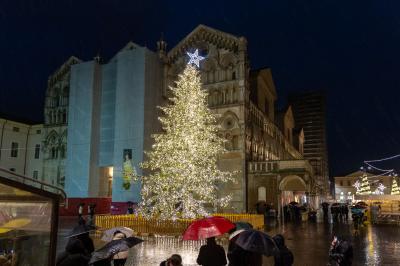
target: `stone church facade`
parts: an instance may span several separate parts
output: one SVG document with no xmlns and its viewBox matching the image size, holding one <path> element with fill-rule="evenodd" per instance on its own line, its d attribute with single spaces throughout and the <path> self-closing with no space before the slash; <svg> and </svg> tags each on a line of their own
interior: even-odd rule
<svg viewBox="0 0 400 266">
<path fill-rule="evenodd" d="M 276 91 L 270 68 L 251 70 L 248 55 L 246 38 L 232 35 L 200 24 L 173 48 L 168 50 L 166 41 L 160 40 L 157 44 L 157 51 L 162 69 L 160 94 L 164 102 L 168 100 L 169 92 L 168 87 L 172 85 L 187 64 L 188 58 L 186 52 L 198 49 L 201 56 L 207 57 L 200 64 L 201 79 L 205 90 L 209 92 L 209 106 L 218 117 L 220 128 L 219 134 L 226 139 L 226 152 L 220 157 L 219 164 L 220 170 L 238 171 L 234 182 L 220 186 L 221 195 L 232 194 L 231 206 L 223 211 L 236 212 L 253 211 L 255 204 L 259 201 L 270 202 L 280 206 L 294 197 L 289 197 L 287 191 L 300 191 L 307 196 L 315 196 L 315 183 L 313 179 L 313 169 L 303 157 L 304 132 L 296 127 L 291 107 L 279 112 L 275 110 Z M 71 65 L 81 63 L 79 59 L 71 57 L 58 71 L 50 77 L 46 94 L 44 137 L 44 173 L 43 178 L 46 182 L 64 187 L 67 139 L 69 82 Z M 150 147 L 150 136 L 144 136 L 144 146 Z M 155 120 L 161 114 L 157 111 L 153 111 L 151 120 Z"/>
<path fill-rule="evenodd" d="M 187 51 L 199 50 L 200 54 L 207 58 L 200 63 L 201 79 L 204 87 L 209 93 L 209 106 L 218 117 L 221 129 L 219 134 L 225 138 L 227 152 L 220 157 L 219 164 L 221 170 L 238 171 L 235 182 L 221 186 L 220 193 L 233 195 L 230 208 L 225 210 L 234 212 L 251 211 L 260 198 L 259 188 L 268 189 L 268 201 L 281 205 L 280 192 L 284 187 L 279 188 L 281 177 L 276 173 L 270 173 L 268 179 L 256 177 L 253 173 L 252 166 L 257 162 L 288 160 L 300 161 L 304 164 L 295 179 L 302 184 L 309 181 L 302 182 L 297 180 L 313 176 L 312 169 L 308 167 L 308 162 L 303 160 L 302 149 L 304 141 L 304 136 L 301 129 L 295 129 L 295 123 L 290 107 L 281 115 L 275 111 L 275 103 L 277 96 L 270 68 L 251 71 L 247 51 L 247 41 L 245 37 L 238 37 L 203 25 L 199 25 L 171 50 L 167 52 L 165 41 L 158 42 L 158 52 L 165 65 L 164 70 L 165 77 L 164 92 L 167 97 L 167 88 L 172 85 L 187 63 Z M 306 186 L 300 190 L 310 190 Z M 284 170 L 290 172 L 290 168 Z M 268 173 L 267 167 L 264 172 Z"/>
<path fill-rule="evenodd" d="M 70 75 L 70 70 L 71 66 L 80 62 L 81 62 L 78 58 L 71 56 L 53 75 L 49 76 L 45 99 L 44 114 L 44 126 L 42 151 L 43 153 L 43 168 L 42 181 L 54 185 L 64 188 L 65 180 L 65 172 L 67 148 L 67 133 L 68 117 L 69 97 Z"/>
</svg>

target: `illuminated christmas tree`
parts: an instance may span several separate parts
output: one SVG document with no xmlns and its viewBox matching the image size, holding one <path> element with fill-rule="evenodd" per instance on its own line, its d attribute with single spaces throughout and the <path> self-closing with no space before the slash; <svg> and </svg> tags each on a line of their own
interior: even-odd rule
<svg viewBox="0 0 400 266">
<path fill-rule="evenodd" d="M 146 153 L 148 158 L 141 166 L 145 169 L 150 170 L 151 174 L 143 178 L 141 210 L 145 216 L 163 219 L 192 218 L 209 215 L 207 207 L 224 206 L 229 202 L 230 196 L 218 198 L 217 193 L 218 183 L 232 180 L 232 172 L 223 172 L 217 169 L 217 160 L 219 155 L 224 152 L 223 144 L 224 140 L 217 135 L 216 119 L 207 106 L 207 92 L 202 89 L 198 70 L 191 63 L 199 64 L 193 61 L 193 55 L 199 56 L 195 52 L 191 57 L 190 62 L 179 77 L 175 87 L 171 88 L 173 96 L 170 100 L 170 105 L 161 108 L 165 116 L 159 118 L 163 128 L 164 132 L 153 136 L 155 141 L 151 151 Z"/>
<path fill-rule="evenodd" d="M 391 195 L 399 195 L 400 193 L 400 192 L 396 178 L 397 177 L 393 177 L 392 182 Z"/>
<path fill-rule="evenodd" d="M 362 176 L 360 188 L 357 192 L 357 194 L 364 195 L 369 195 L 371 194 L 371 190 L 370 185 L 368 180 L 368 176 L 365 174 Z"/>
</svg>

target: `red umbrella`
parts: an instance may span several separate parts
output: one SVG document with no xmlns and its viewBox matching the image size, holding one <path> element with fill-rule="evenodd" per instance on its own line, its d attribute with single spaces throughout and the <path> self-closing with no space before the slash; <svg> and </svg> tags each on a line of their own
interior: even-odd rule
<svg viewBox="0 0 400 266">
<path fill-rule="evenodd" d="M 204 239 L 221 235 L 227 232 L 235 227 L 235 225 L 227 219 L 223 217 L 215 216 L 211 216 L 213 217 L 209 217 L 197 220 L 191 223 L 186 230 L 183 235 L 183 240 L 195 240 Z"/>
</svg>

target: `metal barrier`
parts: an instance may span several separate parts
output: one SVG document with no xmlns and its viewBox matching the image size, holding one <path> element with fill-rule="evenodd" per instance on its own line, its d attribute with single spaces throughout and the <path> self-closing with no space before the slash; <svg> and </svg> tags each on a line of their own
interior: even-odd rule
<svg viewBox="0 0 400 266">
<path fill-rule="evenodd" d="M 124 227 L 129 227 L 139 234 L 160 235 L 182 235 L 190 223 L 195 220 L 189 219 L 167 220 L 160 220 L 155 218 L 147 219 L 143 217 L 134 215 L 96 215 L 95 220 L 96 224 L 100 229 L 105 230 L 110 228 L 123 226 Z M 226 218 L 232 222 L 237 222 L 239 221 L 251 223 L 255 229 L 264 229 L 264 215 L 246 214 L 235 214 L 217 213 L 212 216 L 221 216 Z"/>
</svg>

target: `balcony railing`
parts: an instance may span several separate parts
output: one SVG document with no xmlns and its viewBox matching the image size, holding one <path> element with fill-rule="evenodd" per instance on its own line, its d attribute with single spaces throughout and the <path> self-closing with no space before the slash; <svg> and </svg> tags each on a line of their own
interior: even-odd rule
<svg viewBox="0 0 400 266">
<path fill-rule="evenodd" d="M 292 146 L 282 133 L 278 127 L 254 104 L 250 101 L 250 114 L 255 122 L 261 127 L 262 127 L 267 134 L 272 138 L 276 140 L 280 145 L 284 147 L 285 151 L 290 154 L 290 156 L 294 159 L 302 159 L 303 157 L 301 153 L 296 149 Z"/>
<path fill-rule="evenodd" d="M 276 173 L 286 171 L 299 171 L 299 170 L 307 172 L 313 175 L 313 169 L 308 160 L 280 160 L 278 161 L 253 162 L 249 162 L 249 172 L 252 173 Z"/>
</svg>

